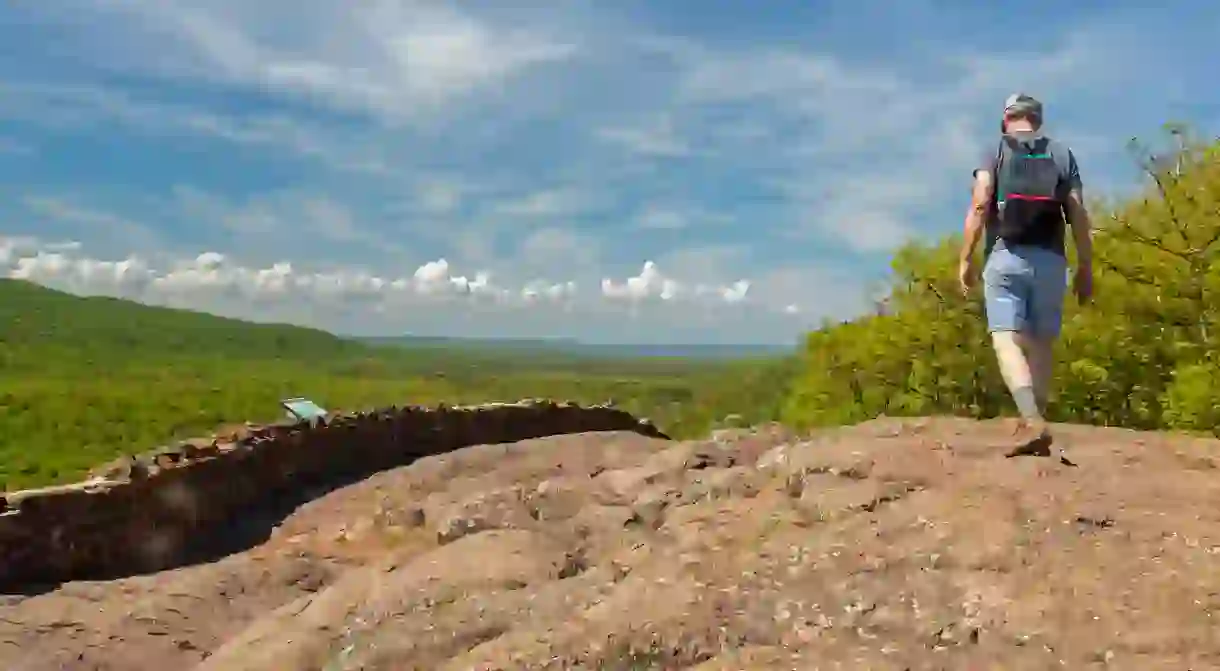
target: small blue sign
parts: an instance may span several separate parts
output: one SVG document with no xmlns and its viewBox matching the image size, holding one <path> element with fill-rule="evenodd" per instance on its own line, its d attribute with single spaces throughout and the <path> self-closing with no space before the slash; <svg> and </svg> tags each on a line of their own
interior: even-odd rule
<svg viewBox="0 0 1220 671">
<path fill-rule="evenodd" d="M 288 412 L 291 417 L 299 421 L 308 421 L 312 423 L 318 421 L 325 421 L 328 416 L 328 412 L 309 399 L 303 398 L 291 398 L 280 401 L 281 403 Z"/>
</svg>

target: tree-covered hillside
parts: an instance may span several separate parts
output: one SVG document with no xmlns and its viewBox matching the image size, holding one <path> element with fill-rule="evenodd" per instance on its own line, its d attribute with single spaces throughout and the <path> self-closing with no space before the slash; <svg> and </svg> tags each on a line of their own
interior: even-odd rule
<svg viewBox="0 0 1220 671">
<path fill-rule="evenodd" d="M 345 357 L 364 353 L 368 348 L 322 331 L 286 325 L 250 323 L 191 311 L 167 308 L 152 308 L 129 301 L 105 297 L 81 297 L 22 281 L 0 279 L 0 370 L 11 373 L 16 370 L 35 369 L 44 372 L 57 370 L 55 362 L 43 359 L 52 353 L 77 365 L 99 366 L 104 369 L 161 356 L 174 356 L 186 353 L 206 354 L 219 358 L 251 358 L 260 360 Z"/>
<path fill-rule="evenodd" d="M 1133 145 L 1150 181 L 1145 191 L 1125 203 L 1094 205 L 1096 296 L 1090 306 L 1068 306 L 1058 353 L 1056 380 L 1050 411 L 1053 420 L 1131 427 L 1215 431 L 1220 427 L 1220 177 L 1220 146 L 1188 142 L 1159 158 Z M 989 418 L 1011 408 L 983 322 L 981 290 L 964 299 L 956 287 L 958 236 L 929 244 L 911 244 L 894 257 L 890 300 L 885 310 L 842 324 L 828 326 L 808 336 L 782 417 L 793 425 L 806 426 L 853 422 L 881 414 L 912 415 L 947 413 Z"/>
<path fill-rule="evenodd" d="M 20 281 L 0 280 L 0 488 L 9 489 L 68 480 L 122 453 L 143 451 L 174 439 L 204 434 L 223 424 L 279 419 L 279 398 L 305 395 L 332 409 L 356 409 L 392 404 L 469 403 L 539 396 L 599 403 L 611 399 L 625 408 L 653 419 L 664 429 L 678 436 L 700 435 L 729 415 L 740 415 L 742 421 L 763 421 L 776 417 L 789 365 L 782 358 L 714 363 L 676 359 L 602 359 L 466 348 L 378 346 L 342 339 L 321 331 L 285 325 L 265 325 L 108 298 L 83 298 Z"/>
</svg>

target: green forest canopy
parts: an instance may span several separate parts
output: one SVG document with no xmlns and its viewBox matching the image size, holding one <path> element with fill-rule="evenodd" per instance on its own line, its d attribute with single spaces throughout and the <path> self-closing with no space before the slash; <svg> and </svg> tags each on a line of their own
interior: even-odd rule
<svg viewBox="0 0 1220 671">
<path fill-rule="evenodd" d="M 76 296 L 21 281 L 0 280 L 0 490 L 78 479 L 89 468 L 124 453 L 141 452 L 176 439 L 206 434 L 220 425 L 280 419 L 282 397 L 307 396 L 329 408 L 351 410 L 390 405 L 513 401 L 532 396 L 594 403 L 612 400 L 627 410 L 652 419 L 678 438 L 704 434 L 731 414 L 749 423 L 775 419 L 789 365 L 783 358 L 716 362 L 667 358 L 611 359 L 457 346 L 376 346 L 296 326 L 252 323 L 183 310 L 147 306 L 113 298 Z"/>
<path fill-rule="evenodd" d="M 1133 144 L 1150 182 L 1145 190 L 1124 203 L 1093 205 L 1096 297 L 1088 307 L 1069 305 L 1057 356 L 1056 385 L 1049 410 L 1052 420 L 1147 429 L 1173 429 L 1216 432 L 1220 424 L 1220 352 L 1217 348 L 1220 307 L 1220 145 L 1185 141 L 1162 159 Z M 980 418 L 998 416 L 1010 406 L 984 327 L 981 294 L 963 298 L 957 290 L 956 273 L 960 235 L 930 243 L 913 243 L 900 250 L 893 259 L 889 298 L 884 309 L 846 323 L 829 325 L 808 335 L 780 416 L 787 422 L 802 427 L 856 422 L 879 415 L 953 414 Z M 1175 140 L 1187 137 L 1180 129 L 1168 128 Z"/>
</svg>

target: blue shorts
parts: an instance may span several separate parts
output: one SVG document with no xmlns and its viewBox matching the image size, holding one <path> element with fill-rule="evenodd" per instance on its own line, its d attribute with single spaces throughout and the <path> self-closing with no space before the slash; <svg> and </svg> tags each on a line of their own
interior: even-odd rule
<svg viewBox="0 0 1220 671">
<path fill-rule="evenodd" d="M 1066 257 L 1040 247 L 1019 246 L 1009 250 L 1002 242 L 997 242 L 986 262 L 982 273 L 987 321 L 989 332 L 1015 331 L 1045 338 L 1057 337 L 1060 333 L 1065 296 L 1068 282 Z"/>
</svg>

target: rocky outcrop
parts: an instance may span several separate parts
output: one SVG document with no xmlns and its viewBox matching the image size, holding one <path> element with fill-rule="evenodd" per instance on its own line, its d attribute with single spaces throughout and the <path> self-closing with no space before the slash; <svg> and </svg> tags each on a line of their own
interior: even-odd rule
<svg viewBox="0 0 1220 671">
<path fill-rule="evenodd" d="M 646 669 L 709 671 L 820 669 L 1118 669 L 1135 671 L 1220 668 L 1220 440 L 1056 424 L 1054 434 L 1077 468 L 1049 458 L 1007 459 L 1014 423 L 941 417 L 882 420 L 800 434 L 778 426 L 718 431 L 705 440 L 674 442 L 618 430 L 461 448 L 372 475 L 295 507 L 263 542 L 215 561 L 111 581 L 72 582 L 30 597 L 0 597 L 0 669 L 7 671 L 302 671 Z"/>
<path fill-rule="evenodd" d="M 472 445 L 503 443 L 552 435 L 602 431 L 634 431 L 648 436 L 665 437 L 654 425 L 610 406 L 584 406 L 544 401 L 462 407 L 396 407 L 338 416 L 323 426 L 284 423 L 247 429 L 234 436 L 187 442 L 113 463 L 83 483 L 8 493 L 0 501 L 0 592 L 26 588 L 39 584 L 152 571 L 181 563 L 188 548 L 228 533 L 243 515 L 279 505 L 304 490 L 348 481 L 429 456 Z"/>
</svg>

